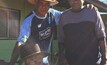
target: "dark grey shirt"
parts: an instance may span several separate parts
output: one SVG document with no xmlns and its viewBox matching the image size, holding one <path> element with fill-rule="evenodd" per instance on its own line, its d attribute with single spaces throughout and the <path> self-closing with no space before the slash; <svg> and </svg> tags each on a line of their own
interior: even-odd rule
<svg viewBox="0 0 107 65">
<path fill-rule="evenodd" d="M 58 40 L 59 42 L 63 42 L 64 44 L 64 45 L 66 52 L 66 56 L 69 58 L 75 63 L 75 60 L 77 64 L 78 63 L 81 61 L 80 65 L 85 65 L 85 63 L 87 64 L 92 62 L 96 62 L 98 57 L 98 45 L 99 47 L 98 40 L 100 40 L 102 38 L 106 37 L 105 32 L 105 28 L 102 20 L 100 15 L 98 11 L 95 11 L 93 8 L 93 10 L 86 8 L 83 9 L 79 12 L 73 12 L 71 11 L 73 10 L 69 9 L 63 13 L 60 19 L 58 27 Z"/>
</svg>

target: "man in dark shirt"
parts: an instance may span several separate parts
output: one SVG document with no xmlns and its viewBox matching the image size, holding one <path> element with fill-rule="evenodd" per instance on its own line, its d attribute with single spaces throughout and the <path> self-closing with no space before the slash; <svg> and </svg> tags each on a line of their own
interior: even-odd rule
<svg viewBox="0 0 107 65">
<path fill-rule="evenodd" d="M 102 56 L 101 55 L 101 60 L 102 58 L 100 65 L 105 65 L 106 61 L 106 41 L 105 28 L 103 22 L 99 13 L 99 12 L 93 9 L 94 10 L 91 10 L 83 6 L 84 0 L 68 0 L 70 5 L 71 5 L 71 8 L 70 8 L 64 12 L 61 16 L 58 27 L 58 37 L 59 49 L 60 57 L 60 61 L 63 62 L 61 58 L 63 55 L 64 54 L 64 56 L 65 56 L 67 60 L 69 65 L 97 65 L 97 62 L 99 58 L 99 50 Z M 65 49 L 65 55 L 63 52 L 64 52 Z"/>
</svg>

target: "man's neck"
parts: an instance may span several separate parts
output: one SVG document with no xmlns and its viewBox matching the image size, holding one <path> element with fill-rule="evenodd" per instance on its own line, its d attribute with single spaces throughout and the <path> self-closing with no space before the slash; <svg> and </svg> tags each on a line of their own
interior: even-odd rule
<svg viewBox="0 0 107 65">
<path fill-rule="evenodd" d="M 46 14 L 43 16 L 38 15 L 34 10 L 33 12 L 37 18 L 41 19 L 45 19 L 47 16 L 47 14 Z"/>
<path fill-rule="evenodd" d="M 83 5 L 82 7 L 75 9 L 77 8 L 72 8 L 72 11 L 75 12 L 80 12 L 84 7 Z"/>
</svg>

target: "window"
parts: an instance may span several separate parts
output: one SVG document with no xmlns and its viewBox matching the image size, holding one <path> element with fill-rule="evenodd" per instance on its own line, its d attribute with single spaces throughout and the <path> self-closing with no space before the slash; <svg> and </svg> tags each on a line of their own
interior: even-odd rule
<svg viewBox="0 0 107 65">
<path fill-rule="evenodd" d="M 19 25 L 20 17 L 20 12 L 21 11 L 12 9 L 6 8 L 0 8 L 0 39 L 16 39 L 18 37 L 19 31 L 19 27 L 20 23 Z"/>
</svg>

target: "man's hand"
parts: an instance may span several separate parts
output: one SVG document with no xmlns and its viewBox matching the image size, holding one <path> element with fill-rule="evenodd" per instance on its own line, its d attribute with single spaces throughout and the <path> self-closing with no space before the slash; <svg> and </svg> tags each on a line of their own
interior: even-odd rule
<svg viewBox="0 0 107 65">
<path fill-rule="evenodd" d="M 98 11 L 98 8 L 91 4 L 87 4 L 86 7 L 92 9 L 96 9 L 94 10 Z"/>
<path fill-rule="evenodd" d="M 99 64 L 102 65 L 106 65 L 106 59 L 102 59 L 101 63 Z"/>
<path fill-rule="evenodd" d="M 100 51 L 102 55 L 101 58 L 102 59 L 100 65 L 106 65 L 107 57 L 107 49 L 106 38 L 104 38 L 104 39 L 99 41 L 100 45 Z"/>
</svg>

